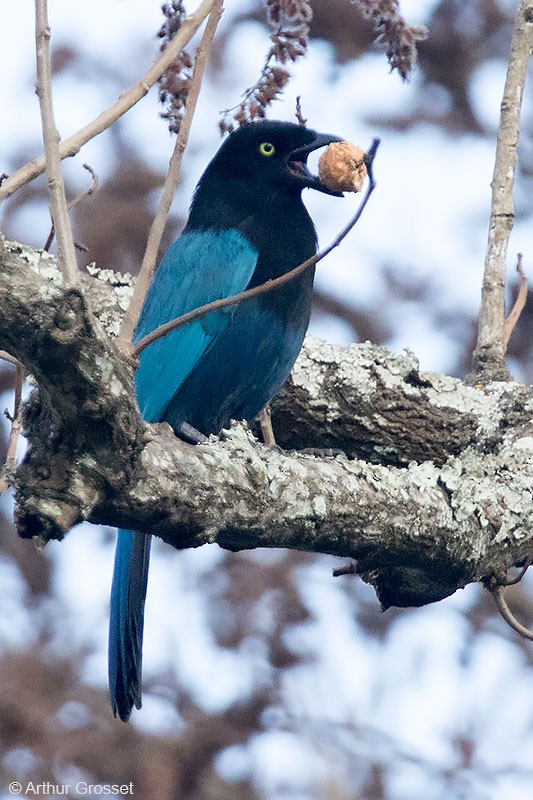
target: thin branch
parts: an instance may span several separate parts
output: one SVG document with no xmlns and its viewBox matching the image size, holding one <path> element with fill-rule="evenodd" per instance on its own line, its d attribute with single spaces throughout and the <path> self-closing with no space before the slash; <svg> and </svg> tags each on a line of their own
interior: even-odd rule
<svg viewBox="0 0 533 800">
<path fill-rule="evenodd" d="M 16 366 L 20 365 L 20 361 L 5 351 L 4 350 L 0 350 L 0 360 L 3 360 Z"/>
<path fill-rule="evenodd" d="M 302 126 L 306 125 L 308 120 L 303 114 L 301 103 L 301 96 L 297 96 L 296 101 L 295 114 L 298 124 Z"/>
<path fill-rule="evenodd" d="M 528 295 L 528 281 L 522 265 L 522 254 L 518 252 L 517 259 L 517 264 L 516 269 L 519 275 L 520 280 L 518 293 L 512 308 L 504 323 L 504 329 L 503 331 L 505 351 L 507 351 L 508 344 L 511 336 L 523 310 L 526 304 Z"/>
<path fill-rule="evenodd" d="M 20 412 L 20 407 L 22 395 L 22 388 L 25 374 L 25 370 L 21 363 L 16 361 L 14 404 L 13 416 L 11 418 L 11 429 L 9 438 L 5 465 L 0 475 L 0 495 L 9 488 L 9 484 L 8 473 L 14 468 L 16 461 L 16 454 L 18 441 L 21 429 Z"/>
<path fill-rule="evenodd" d="M 35 0 L 35 30 L 37 77 L 36 89 L 39 100 L 50 204 L 52 218 L 57 237 L 58 251 L 58 263 L 66 282 L 72 285 L 77 284 L 79 276 L 71 227 L 69 219 L 59 151 L 59 134 L 56 128 L 53 109 L 50 55 L 50 30 L 48 22 L 47 0 Z"/>
<path fill-rule="evenodd" d="M 211 49 L 213 40 L 223 9 L 223 0 L 214 0 L 200 44 L 198 48 L 185 107 L 185 111 L 180 127 L 164 184 L 158 208 L 149 233 L 147 245 L 131 302 L 125 314 L 117 341 L 118 348 L 129 349 L 134 329 L 156 266 L 156 262 L 161 240 L 167 220 L 170 207 L 179 182 L 183 155 L 187 145 L 191 126 L 196 107 L 205 68 Z"/>
<path fill-rule="evenodd" d="M 285 274 L 233 296 L 219 299 L 203 305 L 183 315 L 160 326 L 137 342 L 131 353 L 133 357 L 137 357 L 152 343 L 191 322 L 213 311 L 237 304 L 247 299 L 273 290 L 295 279 L 304 272 L 322 260 L 342 242 L 359 220 L 376 185 L 373 175 L 372 165 L 379 145 L 379 139 L 374 139 L 365 158 L 368 171 L 369 185 L 365 195 L 354 215 L 330 244 L 323 250 L 303 262 Z"/>
<path fill-rule="evenodd" d="M 68 210 L 70 211 L 84 199 L 92 195 L 99 187 L 99 179 L 94 169 L 88 163 L 83 163 L 83 168 L 88 171 L 92 178 L 91 185 L 86 189 L 78 193 L 68 205 Z"/>
<path fill-rule="evenodd" d="M 503 618 L 512 629 L 523 637 L 529 640 L 533 640 L 533 631 L 531 631 L 520 623 L 513 615 L 504 597 L 504 590 L 502 586 L 496 586 L 490 590 L 499 612 Z"/>
<path fill-rule="evenodd" d="M 80 201 L 92 195 L 99 188 L 99 179 L 96 173 L 92 167 L 86 163 L 81 166 L 89 172 L 92 177 L 91 185 L 86 189 L 76 195 L 72 201 L 68 204 L 67 209 L 69 213 Z M 52 224 L 49 235 L 43 249 L 47 252 L 49 251 L 55 236 L 55 227 L 53 223 Z M 87 248 L 75 243 L 75 246 L 87 253 Z"/>
<path fill-rule="evenodd" d="M 497 371 L 505 372 L 504 305 L 505 271 L 508 242 L 514 223 L 514 206 L 512 194 L 517 157 L 517 147 L 523 91 L 533 42 L 533 0 L 520 0 L 514 28 L 500 117 L 492 185 L 492 198 L 487 250 L 486 254 L 476 349 L 474 353 L 474 372 L 481 372 L 491 365 Z"/>
<path fill-rule="evenodd" d="M 95 119 L 59 144 L 59 154 L 62 159 L 77 154 L 84 144 L 108 128 L 128 111 L 147 94 L 183 48 L 190 40 L 217 0 L 203 0 L 194 13 L 187 16 L 176 36 L 147 72 L 134 86 L 122 93 L 117 101 L 98 115 Z M 0 202 L 9 196 L 19 188 L 40 175 L 45 171 L 45 157 L 41 156 L 29 162 L 6 179 L 0 186 Z"/>
<path fill-rule="evenodd" d="M 509 586 L 517 584 L 522 580 L 527 571 L 531 565 L 533 559 L 529 558 L 526 558 L 517 575 L 513 578 L 507 578 L 500 583 L 501 586 Z"/>
</svg>

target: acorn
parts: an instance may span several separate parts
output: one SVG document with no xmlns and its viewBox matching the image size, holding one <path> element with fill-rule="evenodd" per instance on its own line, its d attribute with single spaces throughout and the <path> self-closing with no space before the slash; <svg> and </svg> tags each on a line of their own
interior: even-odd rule
<svg viewBox="0 0 533 800">
<path fill-rule="evenodd" d="M 361 188 L 368 171 L 364 162 L 365 154 L 363 150 L 349 142 L 343 141 L 330 144 L 320 158 L 319 163 L 319 177 L 322 183 L 331 191 L 345 191 L 358 192 Z"/>
</svg>

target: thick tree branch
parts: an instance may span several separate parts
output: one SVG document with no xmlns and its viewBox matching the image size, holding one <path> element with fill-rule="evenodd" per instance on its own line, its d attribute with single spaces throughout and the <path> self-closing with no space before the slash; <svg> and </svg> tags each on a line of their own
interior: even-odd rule
<svg viewBox="0 0 533 800">
<path fill-rule="evenodd" d="M 509 239 L 514 223 L 514 206 L 512 193 L 517 159 L 517 145 L 519 136 L 522 99 L 528 66 L 533 44 L 533 0 L 520 0 L 516 17 L 501 109 L 492 186 L 492 197 L 488 241 L 485 262 L 477 343 L 473 358 L 473 381 L 508 377 L 504 360 L 506 348 L 504 328 L 504 298 L 507 248 Z"/>
<path fill-rule="evenodd" d="M 284 393 L 275 406 L 276 425 L 292 446 L 314 446 L 340 439 L 351 457 L 319 458 L 263 446 L 240 424 L 219 440 L 193 447 L 177 440 L 167 425 L 149 426 L 140 419 L 135 403 L 131 373 L 115 346 L 92 321 L 80 291 L 65 286 L 51 256 L 8 244 L 0 251 L 0 342 L 35 376 L 39 389 L 26 405 L 23 422 L 29 443 L 28 455 L 12 477 L 16 490 L 18 530 L 21 535 L 60 538 L 80 520 L 149 530 L 179 548 L 216 542 L 225 548 L 288 547 L 356 558 L 361 576 L 375 585 L 383 605 L 416 605 L 440 599 L 469 582 L 492 576 L 502 580 L 510 566 L 530 557 L 533 547 L 533 396 L 527 388 L 511 382 L 494 383 L 481 390 L 440 375 L 420 374 L 413 355 L 395 357 L 372 345 L 337 348 L 310 340 Z M 101 281 L 93 281 L 102 320 L 113 317 L 113 291 L 107 310 Z M 119 279 L 118 291 L 124 293 L 124 278 Z"/>
</svg>

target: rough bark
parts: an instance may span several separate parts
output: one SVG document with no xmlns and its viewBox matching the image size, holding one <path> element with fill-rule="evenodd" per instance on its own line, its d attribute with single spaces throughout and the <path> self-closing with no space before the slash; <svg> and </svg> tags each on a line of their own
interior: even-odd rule
<svg viewBox="0 0 533 800">
<path fill-rule="evenodd" d="M 418 605 L 441 599 L 469 582 L 504 576 L 508 569 L 533 552 L 533 394 L 529 388 L 509 381 L 476 387 L 442 375 L 421 373 L 413 353 L 395 356 L 369 343 L 340 348 L 309 338 L 290 380 L 273 407 L 274 426 L 281 445 L 290 451 L 263 446 L 242 423 L 204 445 L 193 447 L 178 440 L 166 424 L 149 426 L 140 419 L 134 399 L 131 365 L 127 363 L 103 328 L 113 335 L 132 288 L 132 279 L 91 269 L 79 289 L 66 288 L 51 256 L 9 242 L 0 247 L 0 347 L 19 358 L 34 377 L 36 387 L 24 410 L 24 427 L 29 446 L 26 456 L 11 477 L 17 499 L 16 520 L 21 537 L 60 538 L 80 520 L 150 531 L 179 549 L 214 542 L 225 548 L 286 547 L 356 558 L 360 575 L 375 586 L 383 605 Z M 306 448 L 341 448 L 345 454 L 322 458 L 297 451 Z"/>
</svg>

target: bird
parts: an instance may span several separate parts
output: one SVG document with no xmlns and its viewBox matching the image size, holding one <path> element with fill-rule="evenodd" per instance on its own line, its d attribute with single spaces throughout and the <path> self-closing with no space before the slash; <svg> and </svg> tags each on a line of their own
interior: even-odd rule
<svg viewBox="0 0 533 800">
<path fill-rule="evenodd" d="M 342 193 L 328 188 L 306 166 L 309 153 L 343 139 L 318 132 L 303 125 L 281 121 L 261 120 L 239 127 L 225 138 L 200 178 L 193 195 L 185 227 L 163 257 L 149 287 L 133 337 L 134 344 L 162 324 L 212 300 L 227 297 L 282 275 L 317 253 L 316 228 L 301 198 L 305 187 L 342 198 Z M 192 444 L 229 426 L 231 419 L 252 421 L 282 388 L 301 349 L 310 318 L 314 266 L 281 287 L 211 313 L 155 341 L 141 353 L 135 377 L 138 406 L 144 421 L 169 423 L 178 437 Z M 133 708 L 142 706 L 142 646 L 151 534 L 122 529 L 118 531 L 110 604 L 109 647 L 109 683 L 112 712 L 127 723 Z"/>
</svg>

